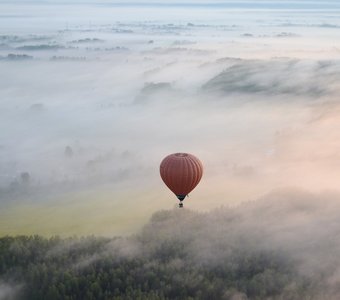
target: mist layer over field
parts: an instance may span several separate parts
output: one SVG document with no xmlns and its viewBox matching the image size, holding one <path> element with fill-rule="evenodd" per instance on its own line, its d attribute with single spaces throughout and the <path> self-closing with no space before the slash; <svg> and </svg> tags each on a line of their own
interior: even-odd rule
<svg viewBox="0 0 340 300">
<path fill-rule="evenodd" d="M 304 1 L 266 5 L 263 1 L 249 1 L 236 5 L 230 2 L 207 4 L 168 5 L 164 2 L 143 4 L 139 2 L 127 5 L 92 1 L 65 3 L 33 1 L 11 2 L 0 3 L 0 234 L 59 234 L 64 235 L 96 233 L 109 236 L 134 232 L 158 209 L 172 208 L 177 201 L 160 180 L 158 166 L 163 157 L 172 152 L 190 152 L 198 156 L 204 164 L 205 173 L 201 183 L 185 202 L 185 206 L 195 210 L 203 211 L 222 206 L 233 206 L 258 198 L 274 189 L 292 186 L 316 193 L 325 190 L 337 190 L 340 167 L 340 108 L 338 99 L 340 72 L 339 12 L 336 2 L 328 1 L 321 10 L 318 4 Z"/>
</svg>

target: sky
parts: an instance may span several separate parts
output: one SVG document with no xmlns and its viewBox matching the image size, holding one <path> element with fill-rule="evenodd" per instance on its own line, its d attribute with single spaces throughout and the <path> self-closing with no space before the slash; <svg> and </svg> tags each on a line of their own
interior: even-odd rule
<svg viewBox="0 0 340 300">
<path fill-rule="evenodd" d="M 313 1 L 214 1 L 215 5 L 201 1 L 170 2 L 162 1 L 132 1 L 128 4 L 92 0 L 88 1 L 0 1 L 0 235 L 10 234 L 77 235 L 97 234 L 110 236 L 128 234 L 137 231 L 156 210 L 173 208 L 177 204 L 175 196 L 164 185 L 159 175 L 159 164 L 166 155 L 176 152 L 189 152 L 199 157 L 204 166 L 204 175 L 200 184 L 185 201 L 185 207 L 200 211 L 207 211 L 222 206 L 237 206 L 257 199 L 275 190 L 292 187 L 318 194 L 326 190 L 338 191 L 340 131 L 338 91 L 340 75 L 339 8 L 336 1 L 317 2 Z"/>
</svg>

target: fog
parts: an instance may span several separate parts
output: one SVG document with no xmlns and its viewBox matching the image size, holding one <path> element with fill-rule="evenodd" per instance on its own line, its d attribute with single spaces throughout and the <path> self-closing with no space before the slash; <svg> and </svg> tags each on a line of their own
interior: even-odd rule
<svg viewBox="0 0 340 300">
<path fill-rule="evenodd" d="M 82 286 L 81 294 L 93 290 L 91 286 L 95 283 L 108 294 L 119 288 L 119 295 L 126 298 L 134 288 L 145 294 L 151 292 L 163 295 L 164 299 L 184 299 L 190 296 L 194 299 L 206 299 L 209 294 L 219 299 L 338 299 L 340 294 L 339 285 L 339 232 L 340 194 L 332 192 L 312 193 L 299 189 L 278 189 L 253 201 L 243 203 L 233 208 L 221 207 L 205 212 L 194 211 L 186 208 L 182 209 L 162 210 L 155 213 L 148 222 L 133 235 L 128 237 L 98 238 L 93 237 L 61 239 L 57 237 L 42 240 L 39 236 L 10 238 L 2 238 L 4 254 L 10 257 L 20 257 L 19 262 L 12 263 L 12 269 L 8 266 L 4 278 L 13 285 L 17 285 L 19 299 L 24 299 L 26 295 L 39 294 L 32 291 L 30 284 L 36 285 L 32 270 L 43 273 L 49 271 L 51 284 L 55 287 L 80 279 L 88 283 Z M 60 294 L 70 296 L 71 290 L 58 288 Z M 28 264 L 22 263 L 33 254 L 35 258 Z M 39 285 L 45 293 L 48 287 L 45 283 Z M 78 296 L 80 292 L 74 288 L 74 297 Z M 112 285 L 105 285 L 107 279 Z M 10 285 L 6 282 L 8 291 Z"/>
<path fill-rule="evenodd" d="M 11 285 L 7 283 L 0 282 L 0 299 L 2 300 L 11 299 L 15 299 L 17 292 L 20 290 L 21 286 Z"/>
<path fill-rule="evenodd" d="M 246 203 L 234 208 L 219 208 L 206 213 L 199 213 L 188 210 L 178 211 L 177 209 L 157 212 L 137 235 L 124 240 L 117 239 L 107 244 L 106 249 L 98 256 L 94 257 L 81 267 L 85 268 L 95 261 L 113 253 L 129 259 L 138 257 L 149 260 L 150 265 L 159 263 L 166 256 L 177 248 L 177 256 L 168 262 L 167 268 L 171 268 L 180 274 L 185 272 L 186 268 L 201 268 L 205 270 L 213 270 L 217 272 L 236 272 L 239 280 L 253 269 L 243 265 L 255 258 L 264 255 L 269 261 L 273 260 L 269 267 L 271 271 L 265 271 L 257 277 L 258 283 L 263 282 L 269 290 L 273 283 L 280 290 L 280 281 L 275 273 L 275 262 L 281 262 L 280 272 L 292 278 L 291 284 L 283 288 L 280 295 L 275 295 L 272 299 L 339 299 L 339 265 L 337 257 L 340 246 L 338 239 L 340 228 L 338 218 L 340 210 L 338 193 L 326 192 L 314 194 L 298 189 L 280 189 L 253 201 Z M 301 278 L 309 282 L 307 295 L 298 293 Z M 253 298 L 249 295 L 243 294 L 244 299 Z M 191 286 L 182 277 L 185 286 Z M 232 289 L 226 283 L 226 289 Z M 225 299 L 234 299 L 230 296 Z"/>
<path fill-rule="evenodd" d="M 201 183 L 185 202 L 186 207 L 200 211 L 207 211 L 223 205 L 233 207 L 258 198 L 278 188 L 294 187 L 317 193 L 327 190 L 338 190 L 337 175 L 340 171 L 339 156 L 339 109 L 338 98 L 340 73 L 338 32 L 340 25 L 336 2 L 328 1 L 321 11 L 317 2 L 295 1 L 290 5 L 277 2 L 269 7 L 262 1 L 248 1 L 236 6 L 228 1 L 219 6 L 199 2 L 163 8 L 166 2 L 128 5 L 90 1 L 68 3 L 48 1 L 21 1 L 0 3 L 0 234 L 85 234 L 118 235 L 136 232 L 156 210 L 172 208 L 177 203 L 174 195 L 168 191 L 159 176 L 159 163 L 167 154 L 180 151 L 194 153 L 204 164 L 205 172 Z"/>
</svg>

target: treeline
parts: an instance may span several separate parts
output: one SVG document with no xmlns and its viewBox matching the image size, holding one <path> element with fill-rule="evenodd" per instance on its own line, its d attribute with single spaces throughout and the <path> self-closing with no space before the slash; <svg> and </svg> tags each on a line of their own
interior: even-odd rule
<svg viewBox="0 0 340 300">
<path fill-rule="evenodd" d="M 167 220 L 172 219 L 173 212 L 162 212 L 154 216 L 151 221 L 138 235 L 127 238 L 108 238 L 94 237 L 62 239 L 58 237 L 45 238 L 38 236 L 0 237 L 0 282 L 16 287 L 7 299 L 61 300 L 122 299 L 140 300 L 145 299 L 233 299 L 311 299 L 316 295 L 314 283 L 299 275 L 293 262 L 276 252 L 260 251 L 230 247 L 222 241 L 217 241 L 213 248 L 216 252 L 207 249 L 206 253 L 202 249 L 206 248 L 205 241 L 193 237 L 201 232 L 200 223 L 195 223 L 195 216 L 186 216 L 197 230 L 181 228 L 168 226 Z M 202 241 L 204 246 L 195 243 Z M 169 232 L 177 232 L 172 236 Z"/>
</svg>

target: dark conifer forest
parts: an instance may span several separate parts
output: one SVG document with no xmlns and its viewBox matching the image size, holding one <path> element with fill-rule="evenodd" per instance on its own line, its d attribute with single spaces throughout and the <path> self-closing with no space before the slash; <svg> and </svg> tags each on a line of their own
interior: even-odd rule
<svg viewBox="0 0 340 300">
<path fill-rule="evenodd" d="M 76 238 L 64 240 L 56 237 L 48 239 L 37 236 L 19 236 L 1 238 L 1 268 L 2 280 L 18 286 L 17 299 L 171 299 L 232 299 L 238 294 L 240 299 L 246 299 L 245 295 L 252 299 L 261 299 L 278 296 L 283 293 L 288 299 L 292 293 L 300 296 L 304 295 L 308 286 L 308 282 L 294 274 L 294 267 L 273 253 L 234 253 L 232 260 L 213 267 L 195 264 L 186 254 L 185 246 L 179 241 L 171 244 L 164 242 L 146 257 L 122 257 L 114 251 L 101 257 L 96 257 L 96 253 L 102 253 L 113 240 L 92 237 L 80 239 Z M 53 249 L 60 249 L 60 252 Z"/>
</svg>

